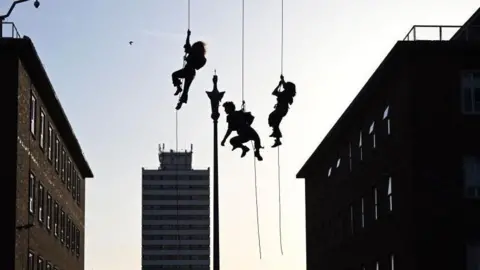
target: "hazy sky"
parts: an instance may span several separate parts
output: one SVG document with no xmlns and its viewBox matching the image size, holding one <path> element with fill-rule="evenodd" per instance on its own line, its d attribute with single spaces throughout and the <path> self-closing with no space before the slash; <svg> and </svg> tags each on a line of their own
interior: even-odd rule
<svg viewBox="0 0 480 270">
<path fill-rule="evenodd" d="M 404 37 L 413 24 L 461 25 L 478 7 L 478 0 L 361 0 L 285 0 L 285 78 L 297 83 L 297 97 L 283 124 L 284 144 L 281 149 L 284 256 L 280 255 L 278 229 L 277 152 L 269 147 L 272 143 L 267 118 L 275 102 L 271 92 L 278 82 L 280 73 L 280 0 L 246 0 L 245 51 L 245 94 L 247 107 L 256 117 L 254 124 L 265 143 L 264 161 L 258 164 L 260 216 L 263 258 L 259 259 L 257 246 L 253 167 L 253 154 L 240 160 L 240 152 L 230 152 L 231 147 L 220 148 L 221 260 L 223 270 L 300 270 L 305 268 L 304 182 L 295 178 L 296 173 L 396 42 Z M 177 98 L 173 96 L 170 73 L 182 66 L 183 47 L 187 24 L 187 0 L 140 0 L 132 1 L 98 0 L 72 0 L 52 1 L 42 0 L 39 10 L 34 9 L 32 3 L 20 4 L 10 19 L 15 21 L 20 32 L 32 38 L 95 175 L 87 181 L 86 238 L 86 270 L 128 270 L 141 269 L 141 167 L 158 167 L 157 145 L 164 142 L 167 148 L 175 148 L 175 106 Z M 208 43 L 208 63 L 197 75 L 192 87 L 189 102 L 179 113 L 179 147 L 186 148 L 194 144 L 194 167 L 199 168 L 210 167 L 212 158 L 210 107 L 205 90 L 211 90 L 213 69 L 217 69 L 220 89 L 227 91 L 224 101 L 233 100 L 240 106 L 241 98 L 241 0 L 191 0 L 191 19 L 192 41 L 202 39 Z M 222 114 L 219 129 L 222 137 L 225 130 L 225 115 Z M 1 0 L 0 9 L 5 12 L 11 1 Z M 128 46 L 129 39 L 135 41 L 134 46 Z"/>
</svg>

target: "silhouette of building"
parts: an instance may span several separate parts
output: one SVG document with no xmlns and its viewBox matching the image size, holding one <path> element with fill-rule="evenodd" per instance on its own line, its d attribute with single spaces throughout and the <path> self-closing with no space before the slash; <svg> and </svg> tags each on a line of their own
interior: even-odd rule
<svg viewBox="0 0 480 270">
<path fill-rule="evenodd" d="M 50 270 L 59 269 L 84 270 L 85 192 L 85 178 L 94 177 L 58 99 L 32 42 L 28 37 L 21 38 L 16 37 L 0 37 L 0 48 L 1 86 L 6 140 L 4 146 L 4 170 L 8 171 L 2 185 L 4 194 L 3 219 L 8 225 L 2 239 L 3 254 L 2 269 L 37 269 Z"/>
<path fill-rule="evenodd" d="M 172 151 L 166 152 L 163 147 L 159 147 L 159 157 L 160 165 L 158 169 L 142 169 L 142 270 L 169 269 L 210 269 L 210 192 L 209 169 L 199 170 L 192 168 L 192 151 L 176 152 Z"/>
<path fill-rule="evenodd" d="M 437 33 L 438 40 L 421 40 L 424 27 L 414 26 L 405 39 L 397 43 L 298 173 L 297 178 L 305 178 L 306 210 L 307 270 L 342 270 L 347 269 L 386 270 L 442 269 L 480 270 L 480 8 L 449 40 L 444 35 L 453 27 L 431 26 L 426 29 Z"/>
</svg>

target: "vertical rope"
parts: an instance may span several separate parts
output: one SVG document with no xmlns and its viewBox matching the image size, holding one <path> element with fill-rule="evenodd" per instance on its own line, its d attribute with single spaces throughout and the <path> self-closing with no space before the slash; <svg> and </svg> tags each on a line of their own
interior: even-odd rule
<svg viewBox="0 0 480 270">
<path fill-rule="evenodd" d="M 244 50 L 244 42 L 245 36 L 244 32 L 245 24 L 245 2 L 246 1 L 242 0 L 242 47 L 242 54 L 241 73 L 241 77 L 242 83 L 241 82 L 242 101 L 242 108 L 244 108 L 245 101 L 244 88 L 244 53 L 245 55 Z"/>
<path fill-rule="evenodd" d="M 279 208 L 278 206 L 279 211 L 278 216 L 279 214 L 279 233 L 280 249 L 282 256 L 283 254 L 283 248 L 282 225 L 282 215 L 281 192 L 281 173 L 280 150 L 280 146 L 278 146 L 277 151 L 277 164 L 278 186 L 278 202 Z M 281 0 L 281 75 L 283 75 L 284 57 L 284 0 Z"/>
<path fill-rule="evenodd" d="M 188 0 L 188 29 L 190 29 L 190 17 L 191 17 L 190 15 L 191 9 L 190 5 L 191 6 L 190 0 Z"/>
<path fill-rule="evenodd" d="M 242 56 L 242 60 L 241 69 L 242 73 L 241 77 L 242 106 L 242 110 L 245 110 L 245 108 L 244 79 L 245 51 L 244 46 L 245 48 L 245 41 L 244 43 L 245 37 L 245 0 L 242 0 Z M 259 215 L 258 192 L 257 178 L 256 165 L 256 160 L 254 156 L 254 175 L 255 195 L 256 213 L 257 233 L 259 252 L 259 256 L 261 260 L 262 256 L 262 250 L 261 245 L 260 228 Z M 254 148 L 254 145 L 252 141 L 252 148 Z"/>
</svg>

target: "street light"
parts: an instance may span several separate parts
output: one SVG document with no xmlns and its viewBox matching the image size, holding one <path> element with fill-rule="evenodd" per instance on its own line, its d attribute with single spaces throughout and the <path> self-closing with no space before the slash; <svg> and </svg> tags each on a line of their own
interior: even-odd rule
<svg viewBox="0 0 480 270">
<path fill-rule="evenodd" d="M 213 240 L 213 253 L 214 251 L 213 260 L 213 270 L 220 270 L 220 252 L 219 229 L 219 225 L 218 182 L 218 120 L 220 115 L 219 110 L 219 105 L 225 93 L 226 92 L 219 92 L 217 87 L 218 77 L 215 72 L 213 78 L 213 82 L 214 86 L 212 91 L 206 91 L 211 103 L 211 111 L 212 109 L 211 117 L 213 121 L 213 145 L 214 166 L 213 187 L 213 191 L 214 195 L 213 204 L 214 209 L 213 214 L 214 231 Z"/>
<path fill-rule="evenodd" d="M 4 20 L 10 16 L 12 12 L 16 5 L 21 3 L 31 1 L 29 0 L 17 0 L 13 2 L 8 11 L 5 15 L 1 15 L 0 18 L 0 38 L 4 37 L 3 36 L 3 24 Z M 39 0 L 35 0 L 34 5 L 35 8 L 39 8 L 40 4 Z"/>
</svg>

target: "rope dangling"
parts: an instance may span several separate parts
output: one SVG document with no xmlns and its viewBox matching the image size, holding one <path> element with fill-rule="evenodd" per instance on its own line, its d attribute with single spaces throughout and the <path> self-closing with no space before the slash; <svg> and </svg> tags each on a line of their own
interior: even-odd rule
<svg viewBox="0 0 480 270">
<path fill-rule="evenodd" d="M 244 78 L 245 49 L 245 41 L 244 43 L 245 37 L 245 0 L 242 0 L 242 53 L 241 76 L 241 85 L 242 107 L 242 111 L 246 111 L 245 104 L 245 96 L 244 83 L 245 79 Z M 258 192 L 257 177 L 256 164 L 256 160 L 254 156 L 254 178 L 255 194 L 256 212 L 257 234 L 258 241 L 259 255 L 260 259 L 262 259 L 262 252 L 261 241 L 260 230 L 259 213 Z M 252 148 L 254 148 L 254 144 L 252 141 Z"/>
<path fill-rule="evenodd" d="M 176 196 L 176 231 L 178 243 L 178 246 L 181 246 L 180 230 L 179 225 L 179 193 L 178 172 L 178 163 L 175 167 L 175 174 Z M 178 154 L 178 139 L 179 135 L 178 126 L 178 114 L 179 110 L 176 110 L 175 121 L 175 144 L 176 154 Z M 188 31 L 190 31 L 190 0 L 188 0 L 188 10 L 187 21 Z M 187 53 L 185 53 L 183 60 L 183 68 L 185 68 L 186 63 Z M 177 247 L 177 256 L 181 255 L 180 254 L 180 249 L 181 248 Z M 184 78 L 182 84 L 184 84 L 185 80 Z"/>
<path fill-rule="evenodd" d="M 279 208 L 278 206 L 279 211 L 278 216 L 279 214 L 279 233 L 280 249 L 282 256 L 283 254 L 283 248 L 282 225 L 282 215 L 281 192 L 281 173 L 280 150 L 280 146 L 278 146 L 277 151 L 277 165 L 278 187 L 278 202 Z M 284 2 L 285 1 L 281 0 L 281 43 L 280 41 L 281 47 L 281 76 L 283 79 L 284 52 Z"/>
</svg>

